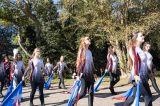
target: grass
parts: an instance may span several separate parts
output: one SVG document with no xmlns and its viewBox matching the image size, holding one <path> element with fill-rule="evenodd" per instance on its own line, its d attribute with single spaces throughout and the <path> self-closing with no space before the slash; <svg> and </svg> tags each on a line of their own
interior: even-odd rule
<svg viewBox="0 0 160 106">
<path fill-rule="evenodd" d="M 128 78 L 121 78 L 120 80 L 116 85 L 116 86 L 125 85 L 128 83 Z M 107 76 L 103 79 L 102 86 L 104 86 L 108 87 L 110 82 L 110 78 Z M 65 80 L 65 84 L 68 85 L 73 85 L 74 81 L 73 79 L 63 79 Z M 159 87 L 160 85 L 160 77 L 158 76 L 156 77 L 156 81 L 158 85 Z M 58 78 L 54 79 L 51 81 L 56 84 L 60 81 L 59 80 Z M 149 81 L 150 86 L 151 85 L 151 81 Z M 96 78 L 96 81 L 100 78 L 99 76 L 97 80 Z"/>
</svg>

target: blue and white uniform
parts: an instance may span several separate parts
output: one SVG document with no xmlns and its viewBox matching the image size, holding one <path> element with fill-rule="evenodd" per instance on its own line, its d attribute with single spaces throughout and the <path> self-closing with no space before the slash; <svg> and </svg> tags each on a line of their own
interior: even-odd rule
<svg viewBox="0 0 160 106">
<path fill-rule="evenodd" d="M 22 82 L 22 77 L 24 73 L 25 69 L 24 63 L 21 59 L 20 61 L 14 62 L 12 66 L 12 72 L 14 76 L 13 76 L 14 78 L 13 85 L 14 90 L 16 87 L 20 82 L 21 80 Z"/>
<path fill-rule="evenodd" d="M 53 65 L 50 63 L 46 63 L 45 65 L 45 69 L 47 73 L 48 76 L 50 76 L 52 72 L 53 68 Z"/>
</svg>

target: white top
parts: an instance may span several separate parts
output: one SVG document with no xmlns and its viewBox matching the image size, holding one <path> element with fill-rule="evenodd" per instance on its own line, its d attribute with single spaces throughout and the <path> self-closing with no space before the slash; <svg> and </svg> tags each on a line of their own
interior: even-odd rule
<svg viewBox="0 0 160 106">
<path fill-rule="evenodd" d="M 87 49 L 86 52 L 86 59 L 85 68 L 83 69 L 88 70 L 91 68 L 92 68 L 93 59 L 91 51 Z"/>
<path fill-rule="evenodd" d="M 110 55 L 113 63 L 112 66 L 112 72 L 116 74 L 117 69 L 118 59 L 116 55 Z"/>
<path fill-rule="evenodd" d="M 32 69 L 33 72 L 32 77 L 32 78 L 35 77 L 33 78 L 38 78 L 43 77 L 42 72 L 42 70 L 46 71 L 45 70 L 44 64 L 42 59 L 31 59 L 28 65 L 27 71 L 32 68 L 33 68 L 32 65 L 33 63 L 34 69 L 35 70 Z"/>
<path fill-rule="evenodd" d="M 48 63 L 45 64 L 45 69 L 48 73 L 48 74 L 52 72 L 53 66 L 52 64 Z"/>
<path fill-rule="evenodd" d="M 109 59 L 110 58 L 111 58 L 112 62 L 112 68 L 111 72 L 116 74 L 118 62 L 118 59 L 116 55 L 112 54 L 111 54 L 107 56 L 108 61 Z M 111 69 L 111 63 L 109 63 L 109 69 Z M 109 56 L 110 56 L 110 57 L 109 57 Z"/>
<path fill-rule="evenodd" d="M 24 63 L 21 59 L 21 61 L 14 62 L 12 68 L 12 73 L 16 74 L 16 75 L 20 74 L 18 75 L 22 75 L 22 71 L 23 73 L 25 69 Z"/>
<path fill-rule="evenodd" d="M 136 47 L 135 49 L 136 55 L 137 53 L 140 57 L 141 61 L 141 65 L 139 71 L 139 72 L 141 76 L 146 75 L 147 75 L 148 71 L 147 70 L 147 56 L 146 55 L 140 47 Z M 134 56 L 132 52 L 132 49 L 130 49 L 129 52 L 129 54 L 132 60 L 133 64 L 131 71 L 131 79 L 134 80 L 134 74 L 135 76 L 134 69 Z"/>
<path fill-rule="evenodd" d="M 149 70 L 152 70 L 153 63 L 152 62 L 153 58 L 151 54 L 149 52 L 145 52 L 145 53 L 147 57 L 147 65 Z"/>
<path fill-rule="evenodd" d="M 93 60 L 92 53 L 88 48 L 86 51 L 86 62 L 84 68 L 83 75 L 85 80 L 90 82 L 94 82 L 95 81 L 94 78 L 94 69 L 95 71 L 94 66 Z"/>
<path fill-rule="evenodd" d="M 64 67 L 66 67 L 66 64 L 63 62 L 59 62 L 59 71 L 64 71 Z"/>
</svg>

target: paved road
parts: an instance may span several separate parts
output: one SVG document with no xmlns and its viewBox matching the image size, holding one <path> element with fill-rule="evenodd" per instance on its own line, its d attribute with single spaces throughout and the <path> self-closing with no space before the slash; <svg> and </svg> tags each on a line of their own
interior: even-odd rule
<svg viewBox="0 0 160 106">
<path fill-rule="evenodd" d="M 64 91 L 66 90 L 62 89 L 58 89 L 57 84 L 58 83 L 53 83 L 51 89 L 49 90 L 44 90 L 45 98 L 45 102 L 46 106 L 67 106 L 67 102 L 70 95 L 63 92 Z M 103 82 L 101 87 L 100 88 L 100 92 L 99 90 L 96 94 L 95 92 L 94 105 L 95 106 L 122 106 L 123 101 L 112 100 L 113 96 L 111 95 L 110 94 L 108 87 L 107 89 L 109 83 L 110 82 L 107 81 Z M 27 87 L 23 88 L 23 97 L 24 99 L 21 105 L 22 106 L 29 106 L 29 97 L 31 89 L 29 84 L 27 84 Z M 125 91 L 129 89 L 132 86 L 130 85 L 125 85 L 126 81 L 125 79 L 121 79 L 123 80 L 116 86 L 115 91 L 120 94 Z M 153 106 L 160 106 L 160 96 L 159 99 L 157 95 L 151 86 L 151 89 L 153 93 Z M 87 95 L 86 97 L 82 99 L 78 102 L 78 106 L 87 106 L 88 102 L 88 100 Z M 40 103 L 38 90 L 37 90 L 34 101 L 34 103 L 36 106 L 40 106 Z M 141 101 L 140 106 L 144 106 L 144 103 L 142 98 Z M 69 88 L 71 87 L 71 83 L 70 85 L 67 85 L 67 88 Z M 157 83 L 160 83 L 160 80 L 158 80 Z M 1 98 L 0 100 L 1 102 Z"/>
</svg>

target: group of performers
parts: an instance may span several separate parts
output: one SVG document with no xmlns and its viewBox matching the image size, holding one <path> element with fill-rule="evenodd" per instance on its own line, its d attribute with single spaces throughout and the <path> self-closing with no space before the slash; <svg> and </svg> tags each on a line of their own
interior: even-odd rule
<svg viewBox="0 0 160 106">
<path fill-rule="evenodd" d="M 37 88 L 39 88 L 39 95 L 41 103 L 41 106 L 44 106 L 44 95 L 43 90 L 45 81 L 44 76 L 44 75 L 48 75 L 49 77 L 57 68 L 58 70 L 59 82 L 58 86 L 60 89 L 63 88 L 65 89 L 64 78 L 65 67 L 68 69 L 63 56 L 60 57 L 60 61 L 58 61 L 54 68 L 49 58 L 47 58 L 47 62 L 44 66 L 44 63 L 41 57 L 41 51 L 39 48 L 35 48 L 26 68 L 22 59 L 22 55 L 18 52 L 15 57 L 13 61 L 14 62 L 10 62 L 8 56 L 6 56 L 4 63 L 3 60 L 2 56 L 0 56 L 0 80 L 1 84 L 0 93 L 1 98 L 3 96 L 2 91 L 6 81 L 5 81 L 7 78 L 7 84 L 9 84 L 13 77 L 13 88 L 15 89 L 18 84 L 23 80 L 25 79 L 29 70 L 31 70 L 30 79 L 31 88 L 30 99 L 30 106 L 34 106 L 33 101 L 35 93 Z M 156 80 L 154 76 L 155 65 L 154 67 L 152 60 L 153 58 L 149 51 L 152 45 L 147 42 L 144 43 L 143 48 L 144 49 L 141 48 L 142 44 L 144 41 L 144 37 L 142 33 L 140 32 L 135 32 L 137 33 L 133 33 L 131 38 L 129 41 L 129 45 L 128 49 L 129 53 L 129 58 L 128 58 L 131 74 L 131 78 L 130 76 L 129 82 L 133 84 L 134 88 L 133 86 L 134 91 L 132 96 L 128 97 L 126 101 L 124 102 L 124 106 L 130 106 L 133 102 L 134 101 L 137 88 L 137 81 L 140 81 L 141 89 L 141 93 L 144 98 L 145 104 L 145 106 L 152 106 L 152 95 L 148 82 L 149 78 L 150 79 L 154 88 L 159 95 L 160 95 L 160 91 L 156 83 Z M 83 98 L 87 93 L 89 94 L 88 99 L 88 106 L 93 106 L 94 92 L 95 74 L 95 69 L 93 60 L 92 53 L 89 49 L 89 45 L 91 44 L 90 38 L 88 37 L 83 37 L 80 39 L 80 43 L 77 56 L 76 65 L 76 72 L 75 76 L 76 80 L 80 80 L 82 81 L 81 90 L 79 95 L 79 99 Z M 111 46 L 110 45 L 108 49 L 106 70 L 109 74 L 110 78 L 110 84 L 109 88 L 111 92 L 112 96 L 117 94 L 114 90 L 114 86 L 119 82 L 120 78 L 120 77 L 119 73 L 117 69 L 118 65 L 118 56 L 117 58 L 115 47 Z M 77 103 L 76 99 L 75 99 L 72 104 L 73 106 Z"/>
</svg>

